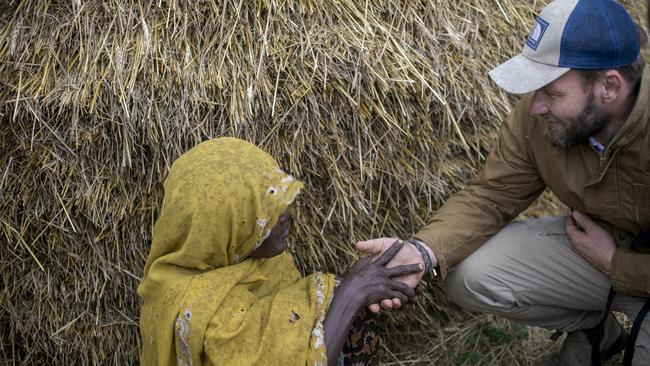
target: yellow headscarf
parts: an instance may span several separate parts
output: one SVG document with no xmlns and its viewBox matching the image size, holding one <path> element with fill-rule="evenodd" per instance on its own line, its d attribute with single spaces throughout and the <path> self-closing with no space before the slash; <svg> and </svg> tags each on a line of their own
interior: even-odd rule
<svg viewBox="0 0 650 366">
<path fill-rule="evenodd" d="M 141 365 L 300 365 L 326 364 L 326 357 L 322 324 L 333 293 L 334 279 L 332 275 L 317 273 L 302 279 L 294 265 L 291 256 L 286 252 L 269 259 L 246 258 L 268 235 L 280 216 L 299 194 L 303 184 L 281 170 L 273 158 L 252 144 L 235 138 L 220 138 L 199 144 L 175 161 L 164 184 L 165 195 L 162 212 L 154 227 L 152 247 L 144 269 L 144 278 L 137 291 L 143 302 L 140 321 L 142 344 Z"/>
</svg>

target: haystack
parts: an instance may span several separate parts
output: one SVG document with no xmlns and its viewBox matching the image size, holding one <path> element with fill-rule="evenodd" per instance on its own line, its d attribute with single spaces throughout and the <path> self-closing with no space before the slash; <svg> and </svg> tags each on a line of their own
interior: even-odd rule
<svg viewBox="0 0 650 366">
<path fill-rule="evenodd" d="M 284 168 L 305 182 L 307 188 L 299 201 L 291 245 L 302 271 L 342 271 L 355 256 L 354 241 L 379 236 L 410 236 L 455 191 L 477 171 L 512 101 L 488 80 L 486 71 L 519 49 L 535 14 L 546 2 L 513 0 L 347 1 L 123 1 L 14 1 L 0 4 L 0 276 L 0 358 L 7 364 L 137 364 L 139 301 L 135 293 L 150 244 L 152 227 L 162 202 L 162 183 L 173 160 L 200 141 L 226 135 L 248 139 L 277 157 Z M 386 318 L 385 363 L 415 364 L 470 362 L 490 364 L 525 362 L 527 356 L 510 352 L 513 342 L 525 342 L 527 330 L 473 318 L 446 305 L 440 291 L 431 285 L 422 301 L 410 311 Z M 485 354 L 467 353 L 493 341 L 491 334 L 511 336 L 511 341 L 497 343 Z M 625 1 L 627 8 L 640 15 L 642 3 Z"/>
</svg>

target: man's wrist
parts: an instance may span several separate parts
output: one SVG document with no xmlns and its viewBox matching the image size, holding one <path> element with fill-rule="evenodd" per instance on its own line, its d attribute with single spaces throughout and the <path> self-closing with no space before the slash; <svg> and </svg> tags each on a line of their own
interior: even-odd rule
<svg viewBox="0 0 650 366">
<path fill-rule="evenodd" d="M 437 260 L 431 249 L 423 242 L 417 239 L 412 238 L 407 240 L 407 242 L 414 246 L 420 253 L 424 262 L 425 268 L 425 273 L 429 274 L 435 278 L 439 276 L 438 265 Z"/>
</svg>

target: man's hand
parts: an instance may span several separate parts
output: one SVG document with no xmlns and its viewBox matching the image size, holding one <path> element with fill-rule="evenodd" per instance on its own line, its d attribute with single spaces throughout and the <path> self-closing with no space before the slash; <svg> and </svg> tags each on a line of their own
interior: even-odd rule
<svg viewBox="0 0 650 366">
<path fill-rule="evenodd" d="M 412 244 L 406 243 L 397 254 L 389 263 L 386 268 L 389 268 L 401 265 L 414 264 L 420 264 L 424 269 L 424 261 L 419 251 Z M 357 242 L 357 249 L 362 252 L 367 254 L 376 255 L 381 254 L 393 245 L 398 238 L 378 238 L 365 241 Z M 396 278 L 399 281 L 406 284 L 410 287 L 415 288 L 424 274 L 423 272 L 416 273 Z M 381 302 L 383 308 L 401 307 L 401 301 L 396 298 L 394 299 L 386 299 Z M 372 304 L 367 308 L 372 312 L 377 314 L 380 310 L 380 306 L 377 304 Z M 432 258 L 434 268 L 436 265 L 436 259 Z"/>
<path fill-rule="evenodd" d="M 571 216 L 567 217 L 566 224 L 566 230 L 572 245 L 573 250 L 599 270 L 607 275 L 611 274 L 612 261 L 616 248 L 614 240 L 608 232 L 593 221 L 587 216 L 573 209 Z"/>
</svg>

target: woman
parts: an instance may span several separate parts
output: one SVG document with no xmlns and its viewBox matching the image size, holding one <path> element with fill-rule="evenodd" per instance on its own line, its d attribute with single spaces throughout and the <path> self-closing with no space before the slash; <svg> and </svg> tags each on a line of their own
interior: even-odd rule
<svg viewBox="0 0 650 366">
<path fill-rule="evenodd" d="M 394 244 L 394 249 L 373 262 L 368 257 L 359 261 L 338 282 L 333 274 L 316 273 L 302 279 L 285 249 L 284 240 L 288 234 L 289 216 L 288 209 L 302 188 L 302 183 L 281 171 L 272 157 L 250 143 L 233 138 L 220 138 L 199 144 L 175 161 L 164 184 L 165 194 L 162 212 L 154 227 L 152 248 L 144 269 L 144 278 L 138 289 L 143 305 L 140 319 L 143 348 L 141 363 L 145 365 L 247 365 L 280 364 L 288 365 L 323 364 L 335 365 L 340 361 L 357 362 L 354 356 L 340 357 L 346 338 L 350 349 L 361 350 L 361 362 L 376 362 L 376 345 L 363 346 L 371 334 L 349 336 L 351 324 L 364 325 L 357 314 L 364 314 L 364 307 L 385 298 L 399 298 L 404 302 L 414 294 L 413 289 L 390 278 L 420 271 L 418 265 L 384 268 L 401 246 Z M 372 355 L 362 354 L 370 348 Z"/>
</svg>

